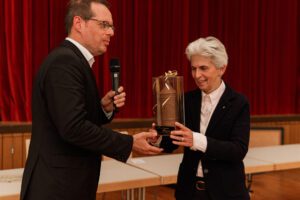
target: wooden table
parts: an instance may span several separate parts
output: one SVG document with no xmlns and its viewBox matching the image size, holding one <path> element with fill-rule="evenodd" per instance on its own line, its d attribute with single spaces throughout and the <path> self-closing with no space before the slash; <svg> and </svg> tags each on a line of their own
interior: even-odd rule
<svg viewBox="0 0 300 200">
<path fill-rule="evenodd" d="M 109 192 L 113 191 L 122 190 L 152 186 L 160 184 L 160 178 L 159 176 L 143 170 L 138 169 L 124 163 L 119 162 L 115 160 L 108 160 L 102 162 L 98 191 L 96 192 Z"/>
<path fill-rule="evenodd" d="M 160 177 L 154 174 L 123 163 L 119 162 L 115 160 L 107 160 L 102 162 L 99 184 L 97 193 L 116 191 L 123 190 L 127 190 L 127 199 L 134 199 L 134 189 L 138 189 L 138 199 L 145 199 L 145 187 L 160 185 Z"/>
<path fill-rule="evenodd" d="M 247 157 L 262 161 L 269 162 L 274 164 L 274 169 L 275 171 L 279 170 L 283 170 L 300 168 L 300 144 L 288 144 L 286 145 L 282 145 L 263 147 L 250 148 L 248 152 Z"/>
<path fill-rule="evenodd" d="M 4 170 L 0 170 L 0 199 L 3 200 L 17 200 L 20 198 L 19 195 L 21 188 L 21 183 L 23 172 L 23 168 L 19 168 L 21 169 L 14 169 Z"/>
<path fill-rule="evenodd" d="M 128 165 L 124 163 L 119 162 L 115 160 L 108 160 L 102 162 L 99 184 L 98 188 L 97 193 L 108 192 L 112 191 L 125 190 L 137 188 L 143 188 L 160 184 L 160 178 L 159 176 Z M 23 173 L 23 168 L 20 169 L 0 170 L 0 200 L 18 200 L 21 188 L 21 181 Z M 141 190 L 142 194 L 139 194 L 140 199 L 144 199 L 145 191 Z M 133 195 L 132 192 L 128 199 L 133 199 Z"/>
<path fill-rule="evenodd" d="M 146 157 L 133 158 L 129 159 L 127 163 L 140 169 L 159 175 L 161 178 L 161 184 L 173 184 L 177 182 L 177 177 L 179 166 L 182 160 L 183 154 L 168 154 L 170 155 L 165 155 Z M 274 165 L 272 162 L 259 160 L 254 158 L 247 157 L 244 159 L 245 169 L 246 173 L 248 174 L 274 171 Z"/>
<path fill-rule="evenodd" d="M 163 185 L 168 184 L 172 184 L 177 182 L 177 175 L 179 167 L 179 165 L 182 159 L 183 154 L 171 154 L 167 155 L 163 155 L 155 156 L 144 157 L 132 158 L 128 160 L 127 164 L 134 166 L 138 168 L 152 173 L 157 175 L 161 177 L 161 184 Z"/>
<path fill-rule="evenodd" d="M 170 154 L 164 155 L 146 157 L 132 158 L 128 160 L 127 164 L 112 160 L 103 161 L 99 183 L 98 193 L 137 188 L 144 188 L 150 186 L 162 185 L 176 183 L 179 165 L 182 159 L 183 154 Z M 244 161 L 246 174 L 250 174 L 280 170 L 300 168 L 300 144 L 293 144 L 291 145 L 279 145 L 275 146 L 250 148 L 248 153 Z M 23 169 L 13 169 L 11 170 L 0 170 L 0 200 L 15 200 L 19 199 L 19 194 L 21 186 L 21 180 Z M 6 181 L 1 181 L 1 179 L 5 179 L 6 176 Z M 8 180 L 10 176 L 10 182 Z"/>
<path fill-rule="evenodd" d="M 275 170 L 275 167 L 273 163 L 266 161 L 259 160 L 254 158 L 249 158 L 251 157 L 246 156 L 244 160 L 245 169 L 245 173 L 248 174 L 258 173 L 265 172 L 270 172 Z"/>
</svg>

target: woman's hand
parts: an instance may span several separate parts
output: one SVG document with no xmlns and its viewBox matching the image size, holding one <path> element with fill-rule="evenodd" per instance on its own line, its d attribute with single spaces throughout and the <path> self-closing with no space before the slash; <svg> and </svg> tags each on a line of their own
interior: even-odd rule
<svg viewBox="0 0 300 200">
<path fill-rule="evenodd" d="M 178 122 L 175 122 L 176 130 L 172 131 L 170 135 L 170 138 L 173 139 L 173 144 L 181 146 L 190 147 L 194 146 L 193 145 L 193 134 L 191 130 Z"/>
</svg>

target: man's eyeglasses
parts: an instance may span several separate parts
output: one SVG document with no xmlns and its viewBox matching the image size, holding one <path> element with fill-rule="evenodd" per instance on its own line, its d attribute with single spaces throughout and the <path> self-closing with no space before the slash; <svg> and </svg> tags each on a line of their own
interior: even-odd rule
<svg viewBox="0 0 300 200">
<path fill-rule="evenodd" d="M 102 29 L 107 30 L 110 28 L 114 31 L 115 29 L 114 25 L 110 24 L 109 22 L 100 20 L 94 18 L 92 18 L 88 20 L 92 20 L 98 22 L 98 23 Z"/>
</svg>

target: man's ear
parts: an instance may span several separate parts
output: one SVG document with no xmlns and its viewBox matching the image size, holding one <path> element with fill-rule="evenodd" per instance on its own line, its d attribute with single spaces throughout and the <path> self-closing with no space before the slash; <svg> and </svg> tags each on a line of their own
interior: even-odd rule
<svg viewBox="0 0 300 200">
<path fill-rule="evenodd" d="M 83 19 L 79 16 L 74 16 L 73 21 L 73 29 L 77 32 L 81 32 L 81 29 L 83 25 Z"/>
</svg>

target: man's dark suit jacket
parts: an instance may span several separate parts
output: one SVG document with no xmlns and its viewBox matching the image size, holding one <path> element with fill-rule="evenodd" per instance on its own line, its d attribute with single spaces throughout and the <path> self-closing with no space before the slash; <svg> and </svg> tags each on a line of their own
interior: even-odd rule
<svg viewBox="0 0 300 200">
<path fill-rule="evenodd" d="M 206 182 L 207 190 L 213 200 L 243 200 L 250 199 L 245 184 L 245 177 L 243 160 L 248 150 L 250 123 L 249 104 L 245 97 L 237 93 L 226 84 L 226 88 L 222 96 L 213 113 L 206 131 L 207 141 L 207 149 L 205 153 L 198 151 L 194 151 L 189 148 L 185 148 L 182 162 L 179 169 L 175 197 L 181 200 L 190 199 L 193 192 L 196 174 L 197 172 L 199 160 L 201 160 L 203 169 L 204 178 Z M 200 113 L 202 96 L 201 91 L 198 89 L 185 94 L 185 120 L 186 126 L 195 132 L 199 132 L 200 128 Z M 167 151 L 172 151 L 176 146 L 172 145 L 169 141 L 163 140 L 161 146 Z"/>
<path fill-rule="evenodd" d="M 21 196 L 21 200 L 73 200 L 77 199 L 88 200 L 94 200 L 98 184 L 102 154 L 116 159 L 125 162 L 129 156 L 132 148 L 133 140 L 131 136 L 123 135 L 100 126 L 109 122 L 101 107 L 94 76 L 88 63 L 78 48 L 66 39 L 59 47 L 52 51 L 43 63 L 37 75 L 33 90 L 32 103 L 32 135 L 28 158 L 26 164 L 22 183 Z"/>
</svg>

